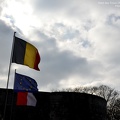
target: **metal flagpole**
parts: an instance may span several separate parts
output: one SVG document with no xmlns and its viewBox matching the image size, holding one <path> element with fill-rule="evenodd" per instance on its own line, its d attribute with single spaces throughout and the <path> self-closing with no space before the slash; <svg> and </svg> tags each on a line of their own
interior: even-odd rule
<svg viewBox="0 0 120 120">
<path fill-rule="evenodd" d="M 11 66 L 13 53 L 13 50 L 15 38 L 15 33 L 17 32 L 14 32 L 13 38 L 12 49 L 10 59 L 9 67 L 8 74 L 7 83 L 6 90 L 5 103 L 4 111 L 3 116 L 3 120 L 5 120 L 5 116 L 6 112 L 7 103 L 8 91 L 9 79 Z"/>
<path fill-rule="evenodd" d="M 12 99 L 11 102 L 12 100 L 11 105 L 11 113 L 10 120 L 12 120 L 13 114 L 14 108 L 13 110 L 14 106 L 13 108 L 14 95 L 14 90 L 13 91 L 12 95 Z M 15 78 L 16 70 L 15 68 L 14 79 L 14 81 L 13 90 L 15 85 Z"/>
<path fill-rule="evenodd" d="M 13 51 L 14 44 L 15 38 L 15 33 L 17 32 L 14 32 L 13 41 L 11 54 L 10 61 L 8 74 L 7 87 L 6 88 L 8 89 L 9 82 L 10 70 L 12 61 Z"/>
</svg>

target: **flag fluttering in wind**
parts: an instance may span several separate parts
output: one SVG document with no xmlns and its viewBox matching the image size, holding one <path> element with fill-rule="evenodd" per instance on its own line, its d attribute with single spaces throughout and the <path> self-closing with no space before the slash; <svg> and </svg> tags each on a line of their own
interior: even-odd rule
<svg viewBox="0 0 120 120">
<path fill-rule="evenodd" d="M 36 47 L 29 43 L 15 36 L 15 33 L 17 32 L 14 32 L 12 48 L 10 60 L 8 75 L 7 84 L 6 88 L 8 89 L 9 83 L 9 79 L 11 66 L 11 63 L 16 63 L 18 64 L 25 65 L 36 70 L 40 70 L 38 66 L 39 62 L 40 64 L 40 59 L 41 59 L 38 51 Z M 30 92 L 34 91 L 38 91 L 37 86 L 37 85 L 36 81 L 28 77 L 24 76 L 21 77 L 21 75 L 17 74 L 16 75 L 14 87 L 15 90 L 21 90 L 18 92 L 23 91 L 25 91 L 22 93 L 26 93 L 24 92 L 27 91 L 27 97 L 28 95 L 27 99 L 28 98 L 27 100 L 29 104 L 32 103 L 35 105 L 37 103 L 35 102 L 36 100 L 34 96 L 33 93 L 30 93 L 30 95 L 28 94 L 29 90 Z M 8 90 L 6 92 L 5 106 L 4 108 L 3 119 L 5 119 L 6 113 L 7 104 L 8 96 Z M 20 99 L 17 99 L 21 101 L 19 96 L 18 98 Z M 24 99 L 26 97 L 21 97 L 22 98 Z"/>
<path fill-rule="evenodd" d="M 37 83 L 35 80 L 30 77 L 16 73 L 15 74 L 14 89 L 16 92 L 17 90 L 17 100 L 16 105 L 23 105 L 32 106 L 36 106 L 37 101 L 34 95 L 33 94 L 34 92 L 38 92 Z"/>
<path fill-rule="evenodd" d="M 25 65 L 36 70 L 40 70 L 38 66 L 38 65 L 40 62 L 40 56 L 38 51 L 36 47 L 29 43 L 15 36 L 13 51 L 12 59 L 12 63 L 15 63 Z"/>
<path fill-rule="evenodd" d="M 24 92 L 18 92 L 17 95 L 17 100 L 16 105 L 21 106 L 36 106 L 37 102 L 36 98 L 35 97 L 33 94 L 34 93 Z"/>
<path fill-rule="evenodd" d="M 21 91 L 34 92 L 38 91 L 37 85 L 38 86 L 36 81 L 32 78 L 27 76 L 16 73 L 15 72 L 15 77 L 14 86 L 14 90 L 17 91 Z"/>
</svg>

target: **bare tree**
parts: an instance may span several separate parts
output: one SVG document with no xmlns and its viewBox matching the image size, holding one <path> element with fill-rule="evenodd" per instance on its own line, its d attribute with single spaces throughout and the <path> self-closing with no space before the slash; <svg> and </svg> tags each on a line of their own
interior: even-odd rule
<svg viewBox="0 0 120 120">
<path fill-rule="evenodd" d="M 120 120 L 120 103 L 119 92 L 112 88 L 108 86 L 104 85 L 101 85 L 97 87 L 96 86 L 92 87 L 77 87 L 73 89 L 71 88 L 60 90 L 59 91 L 75 92 L 86 93 L 87 93 L 99 96 L 103 98 L 107 101 L 107 120 Z"/>
</svg>

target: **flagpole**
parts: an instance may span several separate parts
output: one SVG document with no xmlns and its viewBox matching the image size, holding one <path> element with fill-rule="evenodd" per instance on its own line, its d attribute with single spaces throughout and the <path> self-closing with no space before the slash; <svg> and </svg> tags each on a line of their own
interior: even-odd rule
<svg viewBox="0 0 120 120">
<path fill-rule="evenodd" d="M 10 120 L 12 120 L 13 115 L 13 111 L 14 111 L 13 107 L 14 95 L 14 90 L 13 90 L 12 98 L 11 107 L 11 113 Z M 15 78 L 16 70 L 15 68 L 14 77 L 14 83 L 15 85 Z M 14 89 L 14 85 L 13 87 L 13 89 Z"/>
<path fill-rule="evenodd" d="M 6 87 L 8 90 L 9 80 L 10 72 L 12 60 L 13 53 L 13 49 L 14 45 L 15 37 L 16 32 L 14 32 L 13 39 L 12 49 L 11 54 L 9 67 L 8 76 L 7 83 L 7 87 Z"/>
<path fill-rule="evenodd" d="M 15 68 L 14 80 L 14 83 L 13 90 L 15 86 L 15 78 L 16 70 Z"/>
<path fill-rule="evenodd" d="M 12 47 L 10 59 L 9 67 L 8 74 L 7 83 L 6 90 L 5 103 L 4 111 L 3 116 L 3 120 L 5 120 L 6 109 L 7 103 L 8 91 L 9 79 L 11 66 L 13 53 L 13 50 L 15 38 L 15 33 L 17 32 L 14 32 L 13 39 Z"/>
</svg>

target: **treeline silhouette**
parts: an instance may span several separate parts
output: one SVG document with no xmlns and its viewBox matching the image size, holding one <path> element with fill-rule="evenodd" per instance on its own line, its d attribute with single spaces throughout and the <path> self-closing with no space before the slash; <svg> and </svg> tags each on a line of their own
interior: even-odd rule
<svg viewBox="0 0 120 120">
<path fill-rule="evenodd" d="M 117 92 L 117 90 L 106 85 L 100 85 L 100 86 L 84 87 L 68 88 L 60 90 L 53 90 L 55 93 L 55 91 L 60 92 L 73 92 L 86 93 L 99 96 L 103 98 L 107 101 L 107 113 L 106 120 L 120 120 L 120 95 L 118 90 Z"/>
</svg>

